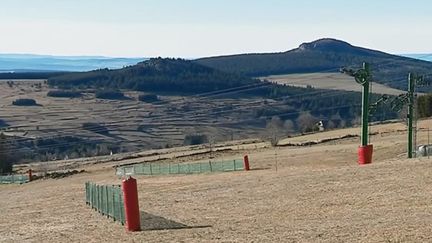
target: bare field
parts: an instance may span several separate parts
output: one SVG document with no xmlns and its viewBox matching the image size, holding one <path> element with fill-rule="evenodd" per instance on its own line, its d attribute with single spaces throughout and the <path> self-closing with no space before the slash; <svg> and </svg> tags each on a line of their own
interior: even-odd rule
<svg viewBox="0 0 432 243">
<path fill-rule="evenodd" d="M 124 227 L 100 215 L 86 206 L 84 200 L 84 182 L 89 180 L 99 183 L 121 183 L 114 175 L 113 164 L 89 164 L 82 167 L 88 172 L 59 180 L 42 180 L 23 185 L 10 185 L 0 186 L 0 241 L 5 242 L 172 242 L 426 242 L 432 241 L 432 174 L 430 161 L 426 158 L 409 160 L 405 159 L 406 143 L 405 125 L 398 123 L 371 127 L 373 131 L 380 131 L 370 139 L 375 147 L 373 164 L 366 166 L 357 166 L 356 161 L 357 138 L 340 140 L 309 147 L 249 148 L 240 151 L 227 153 L 215 153 L 216 157 L 239 157 L 248 152 L 253 171 L 243 172 L 178 176 L 138 177 L 140 207 L 143 232 L 127 233 Z M 346 129 L 315 134 L 320 138 L 339 136 L 352 133 L 360 129 Z M 428 140 L 426 129 L 432 126 L 432 121 L 421 121 L 419 139 L 423 143 Z M 317 139 L 312 134 L 304 140 Z"/>
<path fill-rule="evenodd" d="M 266 79 L 274 83 L 291 85 L 301 87 L 306 87 L 310 86 L 314 88 L 322 89 L 339 90 L 352 91 L 361 92 L 361 86 L 355 82 L 354 78 L 344 74 L 338 73 L 313 73 L 311 74 L 299 74 L 277 75 L 273 75 L 265 77 L 261 77 L 260 79 Z M 380 84 L 373 82 L 372 85 L 372 92 L 378 94 L 398 95 L 404 93 L 404 91 L 399 90 Z"/>
<path fill-rule="evenodd" d="M 221 98 L 215 99 L 203 97 L 198 101 L 192 97 L 174 96 L 161 96 L 163 101 L 152 104 L 138 101 L 139 92 L 124 92 L 128 99 L 122 100 L 107 100 L 95 98 L 94 90 L 84 91 L 82 98 L 64 98 L 48 97 L 47 92 L 51 90 L 42 80 L 14 80 L 12 87 L 4 79 L 0 84 L 0 118 L 10 125 L 7 134 L 18 136 L 30 139 L 41 137 L 67 135 L 78 136 L 93 141 L 102 140 L 107 143 L 117 144 L 128 151 L 166 147 L 182 145 L 185 134 L 192 134 L 201 133 L 212 134 L 212 140 L 216 141 L 227 140 L 227 136 L 237 140 L 252 137 L 259 137 L 265 133 L 264 129 L 255 126 L 245 136 L 244 130 L 248 128 L 246 124 L 238 125 L 234 122 L 251 116 L 245 115 L 253 112 L 250 109 L 260 105 L 256 100 L 237 98 L 239 99 Z M 99 123 L 105 126 L 111 133 L 103 134 L 83 129 L 82 124 L 87 122 Z M 40 106 L 13 106 L 11 102 L 21 98 L 30 98 L 35 100 Z M 249 108 L 230 112 L 233 107 Z"/>
</svg>

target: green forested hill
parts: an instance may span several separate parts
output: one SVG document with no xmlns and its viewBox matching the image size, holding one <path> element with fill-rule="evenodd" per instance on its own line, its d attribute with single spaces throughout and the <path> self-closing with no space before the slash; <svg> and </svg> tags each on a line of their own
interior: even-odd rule
<svg viewBox="0 0 432 243">
<path fill-rule="evenodd" d="M 378 51 L 353 46 L 345 42 L 333 39 L 321 39 L 316 41 L 302 44 L 297 48 L 286 52 L 261 54 L 247 54 L 204 58 L 196 60 L 197 63 L 223 71 L 243 74 L 253 77 L 281 74 L 304 73 L 331 71 L 335 72 L 342 66 L 352 67 L 359 66 L 364 62 L 370 62 L 375 81 L 380 82 L 389 82 L 393 80 L 399 80 L 407 76 L 408 72 L 423 73 L 432 73 L 432 62 L 423 61 L 405 57 L 393 55 Z M 406 89 L 405 84 L 395 82 L 389 86 Z"/>
<path fill-rule="evenodd" d="M 259 80 L 236 74 L 228 73 L 211 68 L 183 59 L 154 58 L 135 65 L 115 70 L 103 69 L 86 72 L 69 73 L 64 75 L 54 77 L 47 79 L 50 85 L 62 87 L 92 87 L 116 89 L 126 89 L 142 91 L 196 93 L 214 91 L 247 85 L 260 84 Z"/>
</svg>

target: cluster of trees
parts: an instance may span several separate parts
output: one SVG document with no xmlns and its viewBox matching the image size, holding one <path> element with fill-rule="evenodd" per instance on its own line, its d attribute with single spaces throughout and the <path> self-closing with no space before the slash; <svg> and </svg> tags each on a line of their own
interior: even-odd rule
<svg viewBox="0 0 432 243">
<path fill-rule="evenodd" d="M 276 133 L 288 135 L 286 132 L 290 131 L 290 134 L 297 132 L 305 133 L 315 131 L 319 128 L 316 125 L 318 121 L 324 121 L 326 128 L 330 129 L 347 127 L 358 124 L 361 113 L 361 94 L 354 92 L 342 92 L 338 95 L 318 94 L 311 96 L 299 97 L 294 99 L 286 98 L 282 104 L 274 105 L 266 105 L 253 111 L 253 116 L 258 120 L 265 118 L 267 127 L 270 131 L 277 130 Z M 398 113 L 390 109 L 390 104 L 384 104 L 379 106 L 375 112 L 371 114 L 370 121 L 379 121 L 398 118 Z M 379 99 L 380 95 L 373 94 L 371 97 L 371 104 Z"/>
<path fill-rule="evenodd" d="M 35 83 L 30 86 L 33 88 L 35 88 L 40 90 L 42 87 L 42 83 Z"/>
<path fill-rule="evenodd" d="M 1 119 L 0 120 L 0 128 L 9 126 L 9 124 L 5 121 Z"/>
<path fill-rule="evenodd" d="M 12 81 L 7 81 L 7 86 L 8 84 L 9 88 L 12 88 L 14 84 L 14 82 Z"/>
<path fill-rule="evenodd" d="M 139 95 L 138 100 L 140 100 L 140 101 L 149 103 L 156 102 L 160 100 L 158 96 L 154 94 L 141 94 L 143 95 Z"/>
<path fill-rule="evenodd" d="M 109 155 L 110 153 L 127 152 L 127 149 L 118 145 L 85 139 L 73 136 L 62 136 L 64 137 L 48 138 L 38 138 L 34 140 L 12 140 L 7 141 L 7 147 L 4 143 L 0 142 L 0 167 L 9 166 L 15 163 L 19 163 L 35 161 L 46 161 L 68 159 L 105 155 Z M 19 148 L 19 153 L 12 152 Z M 5 140 L 0 137 L 0 141 Z"/>
<path fill-rule="evenodd" d="M 203 134 L 188 134 L 184 137 L 184 141 L 183 144 L 186 145 L 195 145 L 204 144 L 209 142 L 207 135 Z"/>
<path fill-rule="evenodd" d="M 38 105 L 36 101 L 33 99 L 24 98 L 22 99 L 18 99 L 12 102 L 12 105 L 19 106 L 36 106 Z"/>
<path fill-rule="evenodd" d="M 82 96 L 82 93 L 78 91 L 64 90 L 52 90 L 47 93 L 47 96 L 52 97 L 69 98 L 77 98 Z"/>
<path fill-rule="evenodd" d="M 128 98 L 120 91 L 116 90 L 98 90 L 97 92 L 96 90 L 95 97 L 97 98 L 102 99 L 119 100 L 123 100 Z"/>
<path fill-rule="evenodd" d="M 266 127 L 267 131 L 275 136 L 288 136 L 297 133 L 307 133 L 319 131 L 319 127 L 318 122 L 323 121 L 325 129 L 346 128 L 347 124 L 353 125 L 356 121 L 356 117 L 352 121 L 342 119 L 339 114 L 332 115 L 331 117 L 319 117 L 312 115 L 310 112 L 306 111 L 299 114 L 297 118 L 292 120 L 291 119 L 285 120 L 282 119 L 278 116 L 273 116 L 271 119 L 267 120 Z"/>
<path fill-rule="evenodd" d="M 417 100 L 417 104 L 418 114 L 419 118 L 423 118 L 430 117 L 432 116 L 432 94 L 426 94 L 428 95 L 423 95 L 418 97 Z"/>
<path fill-rule="evenodd" d="M 47 79 L 50 85 L 65 88 L 79 87 L 83 88 L 92 87 L 101 87 L 115 89 L 124 89 L 151 92 L 170 92 L 191 94 L 214 91 L 259 83 L 259 81 L 240 75 L 222 72 L 217 70 L 194 63 L 191 61 L 180 59 L 158 58 L 154 58 L 147 61 L 142 62 L 136 65 L 116 70 L 101 69 L 89 72 L 75 73 L 71 73 Z"/>
</svg>

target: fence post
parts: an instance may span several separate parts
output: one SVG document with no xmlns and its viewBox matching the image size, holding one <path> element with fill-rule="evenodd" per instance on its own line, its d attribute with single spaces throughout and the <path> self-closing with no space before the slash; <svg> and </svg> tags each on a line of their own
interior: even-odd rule
<svg viewBox="0 0 432 243">
<path fill-rule="evenodd" d="M 85 186 L 86 198 L 86 204 L 89 205 L 89 193 L 88 182 L 85 182 Z"/>
<path fill-rule="evenodd" d="M 249 171 L 250 169 L 248 155 L 244 155 L 244 161 L 243 159 L 244 165 L 244 169 L 245 171 Z"/>
<path fill-rule="evenodd" d="M 101 188 L 100 190 L 101 186 L 100 185 L 96 185 L 97 197 L 97 209 L 100 214 L 102 212 L 101 207 L 102 203 L 101 202 Z"/>
<path fill-rule="evenodd" d="M 123 197 L 122 192 L 121 186 L 119 185 L 117 189 L 118 191 L 117 196 L 118 194 L 119 204 L 119 217 L 120 221 L 122 224 L 123 226 L 125 223 L 125 213 Z"/>
<path fill-rule="evenodd" d="M 138 198 L 137 185 L 136 179 L 132 178 L 133 177 L 129 177 L 122 181 L 122 185 L 124 200 L 124 204 L 126 223 L 126 229 L 129 231 L 139 231 L 141 227 L 140 226 L 140 215 Z"/>
<path fill-rule="evenodd" d="M 92 192 L 92 208 L 95 209 L 96 203 L 96 189 L 95 184 L 92 183 L 91 186 L 92 190 L 91 188 Z"/>
<path fill-rule="evenodd" d="M 428 141 L 427 150 L 426 148 L 428 159 L 430 158 L 429 154 L 430 140 L 430 129 L 428 126 Z"/>
<path fill-rule="evenodd" d="M 29 169 L 28 172 L 29 182 L 33 181 L 32 180 L 32 169 Z"/>
<path fill-rule="evenodd" d="M 111 205 L 112 217 L 115 222 L 116 219 L 116 210 L 115 206 L 116 204 L 115 197 L 116 193 L 115 188 L 114 186 L 109 187 L 111 188 L 111 197 L 112 203 Z"/>
<path fill-rule="evenodd" d="M 108 190 L 109 186 L 106 185 L 105 188 L 104 192 L 105 206 L 105 214 L 107 217 L 108 219 L 109 215 L 109 203 Z"/>
<path fill-rule="evenodd" d="M 124 221 L 123 215 L 124 213 L 124 202 L 122 206 L 122 197 L 121 188 L 117 187 L 116 193 L 115 194 L 117 198 L 118 204 L 117 202 L 118 208 L 117 207 L 118 214 L 118 218 L 117 218 L 123 225 Z"/>
<path fill-rule="evenodd" d="M 93 191 L 93 184 L 92 186 L 91 182 L 89 182 L 90 199 L 90 203 L 92 210 L 93 208 L 93 201 L 94 203 L 93 196 L 94 198 L 93 194 L 94 196 Z"/>
</svg>

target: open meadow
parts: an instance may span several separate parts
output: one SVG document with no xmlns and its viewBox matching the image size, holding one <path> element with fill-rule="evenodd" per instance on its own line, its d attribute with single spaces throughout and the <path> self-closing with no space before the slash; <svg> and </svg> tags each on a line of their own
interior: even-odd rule
<svg viewBox="0 0 432 243">
<path fill-rule="evenodd" d="M 304 74 L 297 74 L 277 75 L 273 75 L 259 78 L 261 79 L 265 79 L 275 83 L 285 85 L 289 85 L 301 87 L 310 87 L 317 88 L 334 90 L 357 91 L 361 91 L 361 86 L 355 82 L 354 78 L 342 73 L 308 73 Z M 371 92 L 377 94 L 398 95 L 403 93 L 403 91 L 381 84 L 373 82 Z"/>
<path fill-rule="evenodd" d="M 84 183 L 90 181 L 102 184 L 120 184 L 121 180 L 115 176 L 113 166 L 131 163 L 128 159 L 101 163 L 76 164 L 78 170 L 85 168 L 86 172 L 62 179 L 44 179 L 21 185 L 0 185 L 0 206 L 2 213 L 0 224 L 1 242 L 99 242 L 103 241 L 116 242 L 399 242 L 403 241 L 418 242 L 431 241 L 432 219 L 432 176 L 430 160 L 426 158 L 406 160 L 406 126 L 400 123 L 371 126 L 371 143 L 375 146 L 373 163 L 362 167 L 356 163 L 359 138 L 353 137 L 310 146 L 281 146 L 274 148 L 264 142 L 227 151 L 214 152 L 215 159 L 241 158 L 243 154 L 249 154 L 252 171 L 175 176 L 137 176 L 142 231 L 128 234 L 122 225 L 95 212 L 85 204 Z M 301 142 L 360 133 L 359 128 L 353 128 L 326 132 L 281 140 L 281 144 L 291 142 Z M 431 120 L 419 122 L 419 143 L 427 143 L 427 130 L 432 124 Z M 185 152 L 180 148 L 164 151 L 173 162 Z M 204 154 L 199 156 L 191 156 L 188 160 L 206 160 L 208 155 Z M 147 160 L 145 157 L 133 159 L 133 163 Z M 37 165 L 29 164 L 30 168 Z"/>
</svg>

